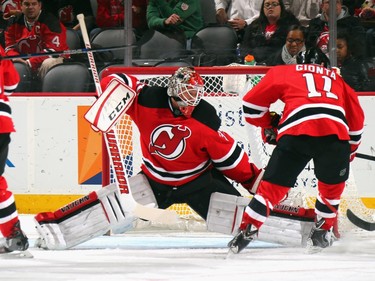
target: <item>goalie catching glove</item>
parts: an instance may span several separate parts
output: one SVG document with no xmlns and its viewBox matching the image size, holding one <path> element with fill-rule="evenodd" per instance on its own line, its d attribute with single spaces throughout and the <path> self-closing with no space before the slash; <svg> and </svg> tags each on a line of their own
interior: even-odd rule
<svg viewBox="0 0 375 281">
<path fill-rule="evenodd" d="M 278 113 L 271 111 L 270 113 L 269 111 L 270 119 L 270 125 L 271 126 L 262 128 L 262 136 L 263 142 L 273 145 L 276 145 L 277 141 L 276 142 L 277 136 L 277 128 L 281 117 Z"/>
</svg>

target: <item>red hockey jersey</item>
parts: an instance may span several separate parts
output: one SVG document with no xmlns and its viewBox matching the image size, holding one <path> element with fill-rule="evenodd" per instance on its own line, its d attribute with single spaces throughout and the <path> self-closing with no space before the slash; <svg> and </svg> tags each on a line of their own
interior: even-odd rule
<svg viewBox="0 0 375 281">
<path fill-rule="evenodd" d="M 13 122 L 11 116 L 11 108 L 9 104 L 9 100 L 7 96 L 12 94 L 16 88 L 20 80 L 19 74 L 18 73 L 10 60 L 0 60 L 0 133 L 6 133 L 15 132 Z M 0 55 L 5 56 L 4 50 L 0 45 Z"/>
<path fill-rule="evenodd" d="M 38 19 L 32 27 L 25 24 L 25 19 L 23 14 L 15 19 L 15 20 L 7 29 L 5 33 L 5 38 L 6 46 L 5 50 L 7 55 L 10 56 L 22 54 L 28 54 L 69 50 L 66 41 L 66 27 L 55 17 L 53 15 L 42 10 L 42 11 Z M 35 70 L 39 68 L 42 63 L 48 56 L 43 57 L 33 57 L 29 59 L 31 67 Z"/>
<path fill-rule="evenodd" d="M 349 140 L 352 146 L 352 151 L 355 151 L 360 143 L 364 125 L 364 114 L 356 94 L 335 71 L 318 65 L 289 65 L 277 66 L 268 71 L 263 79 L 243 97 L 244 116 L 248 123 L 265 128 L 270 126 L 269 106 L 279 100 L 285 103 L 278 129 L 278 139 L 284 135 L 301 135 L 318 136 L 337 135 L 340 140 Z"/>
<path fill-rule="evenodd" d="M 214 167 L 221 171 L 227 177 L 240 183 L 248 180 L 253 175 L 247 154 L 239 147 L 232 137 L 219 129 L 221 123 L 213 106 L 203 99 L 193 112 L 191 119 L 177 114 L 172 107 L 166 88 L 160 87 L 150 87 L 142 84 L 134 77 L 122 74 L 108 76 L 102 79 L 101 84 L 103 90 L 112 79 L 117 79 L 128 85 L 137 92 L 137 97 L 127 112 L 139 129 L 143 160 L 142 169 L 147 176 L 160 183 L 175 186 L 179 186 L 191 181 L 209 169 Z"/>
</svg>

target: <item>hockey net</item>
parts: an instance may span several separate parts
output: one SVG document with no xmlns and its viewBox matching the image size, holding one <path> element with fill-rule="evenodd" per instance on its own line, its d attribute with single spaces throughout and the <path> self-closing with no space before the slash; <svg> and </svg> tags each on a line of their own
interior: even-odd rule
<svg viewBox="0 0 375 281">
<path fill-rule="evenodd" d="M 260 129 L 244 123 L 241 100 L 244 94 L 259 82 L 267 71 L 268 67 L 254 66 L 245 66 L 233 65 L 224 67 L 197 67 L 196 69 L 204 79 L 205 85 L 204 98 L 214 106 L 222 121 L 221 129 L 231 134 L 245 150 L 249 155 L 251 160 L 260 167 L 265 167 L 274 147 L 263 142 L 261 136 Z M 138 129 L 132 122 L 128 116 L 124 116 L 116 126 L 120 147 L 123 154 L 128 176 L 134 175 L 140 171 L 141 161 L 141 154 Z M 295 206 L 302 206 L 306 208 L 313 208 L 316 199 L 317 187 L 317 180 L 314 175 L 314 168 L 311 161 L 299 176 L 295 186 L 291 189 L 288 199 L 288 204 Z M 373 212 L 365 207 L 357 192 L 355 181 L 351 172 L 341 201 L 339 215 L 339 226 L 340 232 L 345 232 L 354 228 L 345 215 L 348 208 L 365 218 L 371 218 Z M 143 68 L 123 67 L 113 67 L 104 70 L 103 75 L 120 72 L 136 76 L 142 81 L 150 85 L 167 86 L 169 77 L 178 67 Z M 185 229 L 190 231 L 196 229 L 202 230 L 205 226 L 204 220 L 186 204 L 176 204 L 170 207 L 179 214 L 181 224 L 175 227 L 179 229 Z M 103 167 L 103 185 L 114 182 L 113 172 L 108 164 L 107 175 Z M 277 103 L 272 106 L 271 110 L 281 113 L 283 109 L 283 103 Z M 243 196 L 251 196 L 248 192 L 235 183 L 233 183 Z M 171 226 L 164 226 L 170 229 Z"/>
</svg>

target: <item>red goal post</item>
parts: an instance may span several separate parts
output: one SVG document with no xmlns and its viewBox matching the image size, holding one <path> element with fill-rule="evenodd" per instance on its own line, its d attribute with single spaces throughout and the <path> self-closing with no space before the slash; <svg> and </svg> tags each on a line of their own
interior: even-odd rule
<svg viewBox="0 0 375 281">
<path fill-rule="evenodd" d="M 254 163 L 261 167 L 265 167 L 272 152 L 273 147 L 263 143 L 261 138 L 259 129 L 244 123 L 242 116 L 242 96 L 250 89 L 257 84 L 270 68 L 263 66 L 244 66 L 234 65 L 219 67 L 195 67 L 196 71 L 203 77 L 205 84 L 204 98 L 214 105 L 222 121 L 221 129 L 231 134 L 247 152 Z M 116 126 L 121 150 L 124 156 L 125 166 L 130 177 L 140 171 L 141 159 L 140 147 L 137 139 L 139 132 L 128 116 L 124 116 Z M 104 69 L 101 73 L 101 77 L 116 73 L 124 73 L 135 76 L 142 81 L 150 85 L 167 86 L 168 79 L 178 67 L 128 67 L 115 66 Z M 290 193 L 290 204 L 308 207 L 312 207 L 315 201 L 317 181 L 313 172 L 313 164 L 309 163 L 299 177 L 295 186 Z M 365 216 L 373 215 L 363 204 L 358 195 L 353 175 L 350 175 L 340 207 L 340 228 L 344 231 L 352 227 L 345 215 L 347 207 L 353 210 L 358 214 Z M 201 218 L 185 204 L 178 204 L 171 207 L 179 213 L 181 217 L 190 220 L 201 220 Z M 109 158 L 105 157 L 103 164 L 103 185 L 113 182 L 112 170 L 109 163 Z M 283 108 L 282 102 L 274 104 L 270 109 L 280 113 Z M 241 188 L 240 188 L 239 189 L 244 196 L 251 196 Z M 374 95 L 374 93 L 363 93 L 360 95 Z M 239 186 L 234 182 L 235 187 Z"/>
</svg>

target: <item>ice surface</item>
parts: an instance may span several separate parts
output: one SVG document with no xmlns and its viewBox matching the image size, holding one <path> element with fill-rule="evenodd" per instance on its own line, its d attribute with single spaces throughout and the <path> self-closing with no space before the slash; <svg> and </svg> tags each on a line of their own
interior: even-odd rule
<svg viewBox="0 0 375 281">
<path fill-rule="evenodd" d="M 44 281 L 77 280 L 97 280 L 108 281 L 117 280 L 130 281 L 134 280 L 151 281 L 196 281 L 200 280 L 211 281 L 227 280 L 234 281 L 246 280 L 251 281 L 293 280 L 304 281 L 336 280 L 345 281 L 375 280 L 375 232 L 357 231 L 346 235 L 332 247 L 320 253 L 311 255 L 305 253 L 304 248 L 289 248 L 259 241 L 252 242 L 241 254 L 228 256 L 226 245 L 231 237 L 213 233 L 182 233 L 166 231 L 140 231 L 114 236 L 102 236 L 87 242 L 70 250 L 58 251 L 47 251 L 38 249 L 33 246 L 36 236 L 31 216 L 21 216 L 21 222 L 30 239 L 31 245 L 30 252 L 34 255 L 33 259 L 0 259 L 0 280 Z"/>
</svg>

